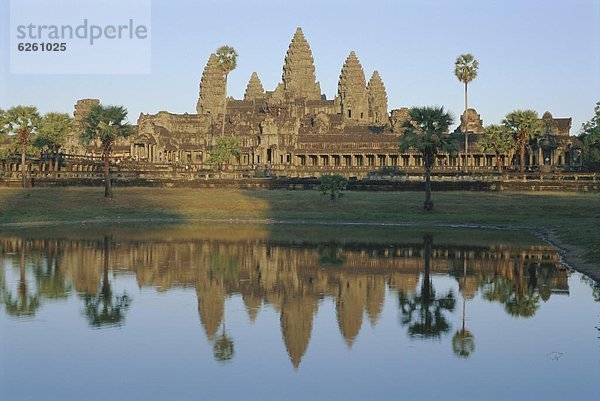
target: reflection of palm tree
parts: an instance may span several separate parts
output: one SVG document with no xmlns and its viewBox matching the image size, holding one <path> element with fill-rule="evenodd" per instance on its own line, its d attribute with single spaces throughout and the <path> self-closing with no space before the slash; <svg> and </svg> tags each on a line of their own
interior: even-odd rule
<svg viewBox="0 0 600 401">
<path fill-rule="evenodd" d="M 462 328 L 455 333 L 452 340 L 452 345 L 454 354 L 460 357 L 467 358 L 475 351 L 475 347 L 474 336 L 470 331 L 465 329 L 465 299 L 463 296 L 462 321 Z"/>
<path fill-rule="evenodd" d="M 533 266 L 528 277 L 524 276 L 522 269 L 515 269 L 515 276 L 513 280 L 507 278 L 502 276 L 496 276 L 484 285 L 483 298 L 489 301 L 497 301 L 504 304 L 506 312 L 515 317 L 524 317 L 526 318 L 534 316 L 539 306 L 540 296 L 536 288 L 537 284 L 537 278 Z"/>
<path fill-rule="evenodd" d="M 58 253 L 54 256 L 50 250 L 49 251 L 46 257 L 46 264 L 45 269 L 40 266 L 36 269 L 35 273 L 38 291 L 43 298 L 50 299 L 66 299 L 71 288 L 65 279 L 64 275 L 60 267 L 60 259 Z"/>
<path fill-rule="evenodd" d="M 29 293 L 26 277 L 25 264 L 25 241 L 21 239 L 20 268 L 20 272 L 17 297 L 13 298 L 12 294 L 8 292 L 5 285 L 2 286 L 2 298 L 7 314 L 14 316 L 21 317 L 34 316 L 36 311 L 40 307 L 39 296 L 36 294 Z"/>
<path fill-rule="evenodd" d="M 454 311 L 455 299 L 451 290 L 444 296 L 437 298 L 431 282 L 430 273 L 430 263 L 432 244 L 432 239 L 431 235 L 425 235 L 424 240 L 424 275 L 420 293 L 407 296 L 403 291 L 399 292 L 399 303 L 402 316 L 401 321 L 402 325 L 408 325 L 408 331 L 411 336 L 417 336 L 425 338 L 433 338 L 438 337 L 443 333 L 449 331 L 450 325 L 447 321 L 443 311 Z"/>
<path fill-rule="evenodd" d="M 84 313 L 88 320 L 90 325 L 97 328 L 108 326 L 120 326 L 124 318 L 124 313 L 128 308 L 130 304 L 130 297 L 125 293 L 120 296 L 113 296 L 108 274 L 110 246 L 110 240 L 108 236 L 104 236 L 103 266 L 103 277 L 100 291 L 96 294 L 85 294 L 82 296 L 85 306 Z"/>
<path fill-rule="evenodd" d="M 332 242 L 318 246 L 319 264 L 323 266 L 339 266 L 343 264 L 346 260 L 345 256 L 341 252 L 341 248 L 336 244 Z"/>
<path fill-rule="evenodd" d="M 467 269 L 466 256 L 463 261 L 463 265 L 462 286 L 463 290 L 462 295 L 462 328 L 455 333 L 452 340 L 453 351 L 456 356 L 467 358 L 475 351 L 475 343 L 473 334 L 465 328 L 466 304 L 466 297 L 471 294 L 465 293 L 467 286 L 466 287 L 467 279 Z"/>
<path fill-rule="evenodd" d="M 526 318 L 534 316 L 539 306 L 539 296 L 532 287 L 528 287 L 524 292 L 518 291 L 509 299 L 505 305 L 505 309 L 511 316 L 518 317 L 524 317 Z"/>
<path fill-rule="evenodd" d="M 222 333 L 218 336 L 213 345 L 213 354 L 216 361 L 221 362 L 225 362 L 230 361 L 233 357 L 235 353 L 233 340 L 227 336 L 225 325 L 223 325 Z"/>
</svg>

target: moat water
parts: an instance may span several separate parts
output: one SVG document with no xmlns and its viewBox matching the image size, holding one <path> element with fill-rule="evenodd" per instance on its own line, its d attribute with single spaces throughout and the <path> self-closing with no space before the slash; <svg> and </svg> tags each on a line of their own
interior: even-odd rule
<svg viewBox="0 0 600 401">
<path fill-rule="evenodd" d="M 0 400 L 355 400 L 428 399 L 451 400 L 597 400 L 600 389 L 600 286 L 563 266 L 555 249 L 526 234 L 445 229 L 313 226 L 225 226 L 136 229 L 64 227 L 0 234 Z"/>
</svg>

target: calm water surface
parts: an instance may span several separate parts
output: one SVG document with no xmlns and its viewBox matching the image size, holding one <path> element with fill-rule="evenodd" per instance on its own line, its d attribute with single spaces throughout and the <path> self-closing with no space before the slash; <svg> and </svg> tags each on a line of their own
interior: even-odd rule
<svg viewBox="0 0 600 401">
<path fill-rule="evenodd" d="M 563 267 L 555 250 L 525 235 L 457 230 L 440 232 L 391 228 L 265 227 L 159 228 L 151 230 L 119 230 L 100 227 L 85 231 L 66 229 L 0 236 L 0 399 L 5 400 L 349 400 L 383 399 L 597 400 L 600 393 L 600 289 L 594 282 Z"/>
</svg>

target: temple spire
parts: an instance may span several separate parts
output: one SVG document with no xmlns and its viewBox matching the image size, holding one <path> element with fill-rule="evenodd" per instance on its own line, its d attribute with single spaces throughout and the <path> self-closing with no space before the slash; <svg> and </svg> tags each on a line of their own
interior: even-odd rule
<svg viewBox="0 0 600 401">
<path fill-rule="evenodd" d="M 244 100 L 254 100 L 259 99 L 264 97 L 265 93 L 263 86 L 256 72 L 253 72 L 249 81 L 246 88 L 244 96 Z"/>
<path fill-rule="evenodd" d="M 217 57 L 213 52 L 209 58 L 201 78 L 199 92 L 199 98 L 196 109 L 198 114 L 210 114 L 214 116 L 218 115 L 224 112 L 225 106 L 226 82 L 222 71 L 217 64 Z"/>
<path fill-rule="evenodd" d="M 385 87 L 378 71 L 374 71 L 367 87 L 369 107 L 369 119 L 371 123 L 380 124 L 384 124 L 388 122 L 387 95 Z"/>
<path fill-rule="evenodd" d="M 300 27 L 298 27 L 289 46 L 284 62 L 282 78 L 283 82 L 283 91 L 286 98 L 304 98 L 308 100 L 321 100 L 321 94 L 320 85 L 316 81 L 314 61 L 310 47 Z"/>
<path fill-rule="evenodd" d="M 366 81 L 364 72 L 359 60 L 354 51 L 351 51 L 344 64 L 341 72 L 338 84 L 338 106 L 345 119 L 353 120 L 361 122 L 368 122 L 368 99 L 366 87 Z"/>
</svg>

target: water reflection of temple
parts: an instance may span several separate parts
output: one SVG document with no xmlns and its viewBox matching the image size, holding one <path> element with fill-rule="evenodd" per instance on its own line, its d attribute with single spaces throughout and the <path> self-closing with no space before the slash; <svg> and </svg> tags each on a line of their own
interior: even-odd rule
<svg viewBox="0 0 600 401">
<path fill-rule="evenodd" d="M 356 245 L 334 243 L 293 245 L 262 240 L 231 241 L 230 240 L 159 241 L 110 240 L 110 266 L 113 272 L 133 272 L 140 287 L 151 286 L 162 292 L 177 287 L 194 288 L 197 294 L 199 318 L 207 338 L 213 342 L 224 322 L 225 303 L 227 296 L 240 294 L 250 320 L 254 321 L 262 305 L 271 305 L 279 314 L 283 340 L 293 365 L 297 367 L 306 351 L 311 337 L 313 319 L 322 298 L 334 299 L 339 329 L 347 345 L 351 347 L 361 330 L 365 315 L 371 325 L 376 326 L 388 290 L 406 295 L 417 292 L 424 266 L 423 243 L 388 245 Z M 465 247 L 434 245 L 431 251 L 430 266 L 431 274 L 446 274 L 456 278 L 463 297 L 470 299 L 480 290 L 491 292 L 490 300 L 502 301 L 502 297 L 494 295 L 501 283 L 509 283 L 508 291 L 517 292 L 527 289 L 535 292 L 545 301 L 555 292 L 568 292 L 567 272 L 560 268 L 560 260 L 555 250 L 547 246 L 495 246 Z M 48 266 L 79 293 L 97 292 L 103 277 L 105 251 L 102 241 L 68 240 L 24 240 L 20 238 L 2 238 L 0 242 L 3 257 L 17 257 L 24 246 L 30 266 Z"/>
</svg>

